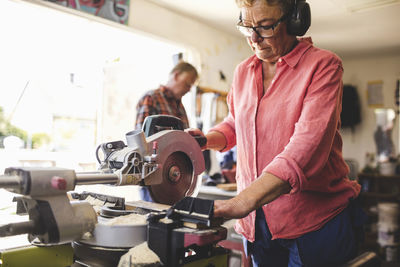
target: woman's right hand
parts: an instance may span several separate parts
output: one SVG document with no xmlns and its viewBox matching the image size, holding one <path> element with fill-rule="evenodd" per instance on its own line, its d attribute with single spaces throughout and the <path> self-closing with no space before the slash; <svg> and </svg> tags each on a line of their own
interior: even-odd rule
<svg viewBox="0 0 400 267">
<path fill-rule="evenodd" d="M 201 147 L 202 150 L 211 149 L 219 151 L 225 148 L 227 143 L 224 135 L 221 133 L 217 131 L 211 131 L 206 134 L 208 135 L 204 135 L 204 134 L 201 130 L 194 128 L 187 128 L 189 129 L 185 129 L 185 131 L 193 136 L 197 136 L 206 137 L 207 141 L 205 145 Z"/>
<path fill-rule="evenodd" d="M 203 136 L 205 137 L 204 133 L 200 130 L 196 128 L 189 128 L 185 129 L 185 131 L 186 132 L 193 136 Z"/>
<path fill-rule="evenodd" d="M 200 130 L 196 128 L 188 128 L 184 130 L 191 135 L 195 138 L 204 139 L 200 141 L 198 141 L 198 142 L 201 147 L 202 150 L 206 150 L 207 148 L 207 139 L 203 132 Z"/>
</svg>

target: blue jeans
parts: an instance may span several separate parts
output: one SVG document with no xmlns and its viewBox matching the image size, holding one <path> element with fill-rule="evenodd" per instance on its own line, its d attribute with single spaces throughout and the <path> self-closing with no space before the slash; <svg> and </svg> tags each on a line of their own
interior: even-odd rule
<svg viewBox="0 0 400 267">
<path fill-rule="evenodd" d="M 150 202 L 154 202 L 150 194 L 149 190 L 146 186 L 142 186 L 141 188 L 140 186 L 139 193 L 140 199 L 146 201 Z"/>
<path fill-rule="evenodd" d="M 283 266 L 296 267 L 300 266 L 315 267 L 320 267 L 337 266 L 350 260 L 356 256 L 357 250 L 357 244 L 362 234 L 362 226 L 365 222 L 366 216 L 358 206 L 352 200 L 348 207 L 335 217 L 330 220 L 319 230 L 305 234 L 295 239 L 279 239 L 271 240 L 271 235 L 262 209 L 258 209 L 256 213 L 256 225 L 255 242 L 250 242 L 244 239 L 244 246 L 246 253 L 251 255 L 254 267 L 279 267 Z"/>
</svg>

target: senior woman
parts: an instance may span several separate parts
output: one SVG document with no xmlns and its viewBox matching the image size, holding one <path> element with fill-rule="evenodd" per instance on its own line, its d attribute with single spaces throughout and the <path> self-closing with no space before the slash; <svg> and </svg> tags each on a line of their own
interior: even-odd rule
<svg viewBox="0 0 400 267">
<path fill-rule="evenodd" d="M 357 233 L 355 226 L 359 225 L 361 210 L 353 203 L 360 191 L 360 185 L 346 178 L 349 170 L 342 157 L 342 141 L 339 133 L 341 105 L 343 68 L 340 58 L 331 52 L 314 47 L 310 38 L 299 39 L 308 29 L 311 17 L 309 5 L 305 1 L 281 0 L 236 0 L 241 12 L 237 27 L 244 35 L 255 54 L 238 65 L 235 71 L 232 86 L 228 96 L 229 114 L 222 123 L 217 125 L 207 133 L 207 144 L 204 148 L 225 151 L 237 144 L 237 173 L 238 195 L 230 200 L 215 201 L 214 215 L 229 218 L 239 218 L 234 229 L 245 237 L 244 244 L 253 261 L 254 266 L 337 266 L 355 256 Z M 191 129 L 190 134 L 203 135 L 199 130 Z"/>
</svg>

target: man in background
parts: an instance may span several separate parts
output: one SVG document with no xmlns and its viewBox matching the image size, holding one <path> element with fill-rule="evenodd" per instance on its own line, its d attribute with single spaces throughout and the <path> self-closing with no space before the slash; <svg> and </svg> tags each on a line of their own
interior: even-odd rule
<svg viewBox="0 0 400 267">
<path fill-rule="evenodd" d="M 182 120 L 184 128 L 188 128 L 189 124 L 186 112 L 181 100 L 184 95 L 188 93 L 198 78 L 197 70 L 190 64 L 185 62 L 180 62 L 171 70 L 168 81 L 166 85 L 162 85 L 157 89 L 147 92 L 139 101 L 136 108 L 137 112 L 135 125 L 137 129 L 141 129 L 143 123 L 146 117 L 152 115 L 169 115 L 177 117 Z"/>
<path fill-rule="evenodd" d="M 141 129 L 146 117 L 152 115 L 169 115 L 174 116 L 182 120 L 184 129 L 189 128 L 189 121 L 184 107 L 180 99 L 189 91 L 198 79 L 198 73 L 194 66 L 185 62 L 180 62 L 171 70 L 168 81 L 166 85 L 162 85 L 157 89 L 149 91 L 139 100 L 136 109 L 136 118 L 135 129 Z M 140 194 L 141 199 L 147 201 L 152 201 L 149 191 L 146 187 L 141 187 Z"/>
</svg>

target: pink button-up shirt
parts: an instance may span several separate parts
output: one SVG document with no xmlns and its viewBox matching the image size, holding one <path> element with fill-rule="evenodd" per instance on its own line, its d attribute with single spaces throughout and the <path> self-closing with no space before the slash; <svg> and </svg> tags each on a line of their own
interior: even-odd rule
<svg viewBox="0 0 400 267">
<path fill-rule="evenodd" d="M 226 151 L 237 144 L 237 171 L 236 178 L 239 192 L 248 186 L 264 172 L 270 173 L 289 183 L 292 188 L 291 192 L 281 196 L 272 202 L 262 207 L 273 239 L 280 238 L 292 239 L 309 232 L 317 230 L 346 207 L 350 198 L 356 197 L 360 191 L 360 185 L 346 178 L 349 170 L 342 157 L 342 141 L 339 133 L 342 91 L 342 76 L 343 70 L 341 61 L 334 53 L 314 47 L 309 40 L 301 40 L 291 52 L 278 60 L 275 75 L 270 86 L 263 92 L 262 63 L 255 55 L 240 63 L 235 71 L 233 83 L 227 99 L 230 111 L 227 118 L 211 130 L 221 132 L 227 141 Z M 237 222 L 235 229 L 250 241 L 255 240 L 255 211 Z"/>
</svg>

